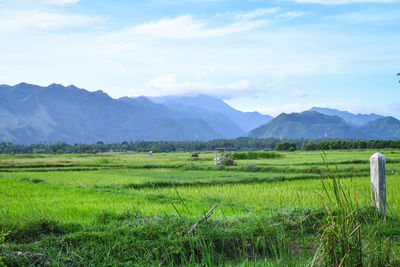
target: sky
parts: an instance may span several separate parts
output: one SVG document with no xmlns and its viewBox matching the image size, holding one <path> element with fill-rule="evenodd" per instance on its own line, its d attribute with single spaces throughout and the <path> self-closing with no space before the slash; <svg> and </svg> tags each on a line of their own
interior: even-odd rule
<svg viewBox="0 0 400 267">
<path fill-rule="evenodd" d="M 208 94 L 224 99 L 227 103 L 242 111 L 256 111 L 275 116 L 283 112 L 300 112 L 315 106 L 336 108 L 357 113 L 375 113 L 400 117 L 400 77 L 395 75 L 400 71 L 400 0 L 238 0 L 234 1 L 216 0 L 47 0 L 0 0 L 0 84 L 14 85 L 23 82 L 46 86 L 53 83 L 76 86 L 91 91 L 102 90 L 114 98 L 122 97 Z"/>
</svg>

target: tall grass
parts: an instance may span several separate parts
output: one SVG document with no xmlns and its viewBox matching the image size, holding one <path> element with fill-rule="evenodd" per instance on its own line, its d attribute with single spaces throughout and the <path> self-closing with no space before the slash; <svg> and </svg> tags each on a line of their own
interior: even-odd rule
<svg viewBox="0 0 400 267">
<path fill-rule="evenodd" d="M 361 220 L 360 215 L 360 211 L 357 193 L 357 187 L 355 184 L 355 199 L 350 188 L 346 190 L 343 184 L 337 176 L 334 170 L 328 165 L 328 161 L 325 152 L 322 157 L 329 172 L 328 177 L 328 182 L 322 180 L 323 190 L 323 194 L 321 194 L 321 200 L 324 208 L 327 215 L 323 222 L 322 228 L 323 232 L 321 238 L 321 256 L 325 266 L 362 266 Z"/>
<path fill-rule="evenodd" d="M 0 267 L 5 266 L 5 265 L 3 261 L 3 248 L 5 240 L 6 234 L 1 231 L 0 232 Z"/>
<path fill-rule="evenodd" d="M 351 180 L 350 184 L 346 187 L 342 181 L 338 178 L 337 170 L 331 168 L 328 163 L 327 158 L 324 152 L 322 158 L 329 172 L 327 180 L 322 180 L 323 192 L 320 196 L 326 216 L 322 221 L 322 230 L 321 241 L 319 249 L 320 257 L 325 266 L 398 266 L 400 263 L 400 256 L 396 254 L 399 250 L 399 246 L 394 243 L 392 237 L 386 231 L 392 226 L 387 223 L 386 217 L 380 215 L 377 211 L 367 207 L 360 208 L 359 195 L 357 184 Z"/>
</svg>

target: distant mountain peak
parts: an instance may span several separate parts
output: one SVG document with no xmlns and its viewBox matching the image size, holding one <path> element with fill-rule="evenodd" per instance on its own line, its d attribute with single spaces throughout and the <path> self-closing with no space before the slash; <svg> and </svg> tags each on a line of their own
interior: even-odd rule
<svg viewBox="0 0 400 267">
<path fill-rule="evenodd" d="M 366 123 L 362 126 L 354 126 L 346 122 L 342 117 L 323 114 L 318 112 L 309 110 L 299 113 L 292 113 L 288 114 L 282 113 L 274 119 L 267 123 L 249 132 L 246 136 L 256 138 L 263 138 L 272 137 L 285 139 L 308 138 L 341 138 L 345 139 L 349 138 L 382 139 L 400 139 L 400 121 L 393 117 L 383 117 Z"/>
<path fill-rule="evenodd" d="M 267 123 L 255 129 L 247 134 L 248 137 L 265 138 L 270 137 L 274 137 L 286 139 L 307 138 L 324 138 L 328 137 L 331 138 L 349 138 L 357 136 L 356 130 L 347 124 L 344 120 L 339 117 L 326 115 L 315 111 L 305 111 L 300 113 L 289 113 L 291 114 L 282 113 L 274 119 Z"/>
<path fill-rule="evenodd" d="M 74 89 L 81 89 L 77 87 L 76 86 L 72 84 L 68 86 L 67 87 L 67 88 Z"/>
<path fill-rule="evenodd" d="M 15 85 L 16 86 L 21 86 L 32 85 L 34 84 L 30 84 L 25 82 L 22 82 Z"/>
<path fill-rule="evenodd" d="M 371 121 L 373 121 L 380 118 L 381 118 L 385 117 L 374 113 L 366 114 L 354 114 L 347 111 L 342 111 L 337 109 L 318 107 L 313 107 L 308 111 L 314 111 L 327 115 L 333 116 L 337 116 L 343 119 L 348 123 L 354 126 L 361 126 Z"/>
<path fill-rule="evenodd" d="M 189 112 L 194 111 L 198 113 L 208 114 L 212 113 L 215 115 L 235 123 L 242 131 L 242 134 L 250 130 L 255 128 L 273 118 L 268 115 L 264 115 L 257 112 L 253 113 L 239 111 L 229 105 L 221 99 L 205 94 L 199 94 L 193 97 L 189 96 L 177 96 L 155 97 L 151 97 L 150 100 L 156 103 L 162 104 L 176 111 L 180 109 L 185 109 Z"/>
<path fill-rule="evenodd" d="M 54 87 L 61 88 L 66 88 L 61 84 L 53 83 L 48 86 L 46 87 L 51 88 L 56 88 Z"/>
</svg>

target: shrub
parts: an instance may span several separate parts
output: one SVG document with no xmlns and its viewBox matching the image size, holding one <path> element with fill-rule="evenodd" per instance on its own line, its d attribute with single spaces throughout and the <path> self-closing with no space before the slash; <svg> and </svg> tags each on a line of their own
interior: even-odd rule
<svg viewBox="0 0 400 267">
<path fill-rule="evenodd" d="M 40 183 L 44 183 L 45 181 L 46 180 L 35 178 L 31 180 L 31 182 L 36 184 Z"/>
<path fill-rule="evenodd" d="M 275 150 L 280 151 L 295 151 L 297 150 L 297 146 L 295 142 L 290 141 L 287 141 L 283 142 L 278 142 L 275 147 Z"/>
<path fill-rule="evenodd" d="M 318 149 L 318 145 L 315 142 L 311 140 L 311 141 L 308 142 L 304 147 L 305 150 L 309 151 L 313 151 Z"/>
<path fill-rule="evenodd" d="M 233 157 L 234 157 L 235 160 L 253 160 L 260 159 L 278 158 L 282 157 L 282 155 L 278 153 L 271 151 L 250 151 L 246 152 L 235 152 Z"/>
<path fill-rule="evenodd" d="M 236 165 L 235 161 L 231 158 L 229 157 L 225 158 L 224 158 L 221 163 L 221 165 L 226 166 L 231 166 Z"/>
</svg>

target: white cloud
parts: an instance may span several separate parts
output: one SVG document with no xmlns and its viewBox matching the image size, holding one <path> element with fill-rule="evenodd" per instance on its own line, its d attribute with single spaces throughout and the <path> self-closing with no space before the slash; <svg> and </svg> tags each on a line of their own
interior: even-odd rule
<svg viewBox="0 0 400 267">
<path fill-rule="evenodd" d="M 278 18 L 281 18 L 290 20 L 298 17 L 303 16 L 307 14 L 307 12 L 298 11 L 294 11 L 292 12 L 287 12 L 279 15 Z"/>
<path fill-rule="evenodd" d="M 55 5 L 62 5 L 75 4 L 79 2 L 81 0 L 45 0 L 44 3 Z"/>
<path fill-rule="evenodd" d="M 170 40 L 178 40 L 199 39 L 226 36 L 238 33 L 243 33 L 257 29 L 267 25 L 271 25 L 282 20 L 289 20 L 307 14 L 306 12 L 298 11 L 289 12 L 280 14 L 280 7 L 273 8 L 260 8 L 245 12 L 241 12 L 217 14 L 215 17 L 207 20 L 197 18 L 192 15 L 188 14 L 183 15 L 172 18 L 166 17 L 157 20 L 145 22 L 141 24 L 125 28 L 108 33 L 101 38 L 103 41 L 118 42 L 135 42 L 145 40 L 163 39 Z"/>
<path fill-rule="evenodd" d="M 309 96 L 309 94 L 305 92 L 298 90 L 294 90 L 296 91 L 291 92 L 289 96 L 292 98 L 301 98 Z"/>
<path fill-rule="evenodd" d="M 200 93 L 211 95 L 227 99 L 244 94 L 247 96 L 254 94 L 261 90 L 268 90 L 263 88 L 256 82 L 245 80 L 227 84 L 215 84 L 204 82 L 177 82 L 175 75 L 166 74 L 168 75 L 162 75 L 155 78 L 146 83 L 141 89 L 130 90 L 132 94 L 138 96 L 138 95 L 155 96 L 180 95 L 196 95 Z"/>
<path fill-rule="evenodd" d="M 126 28 L 107 35 L 104 37 L 111 39 L 134 40 L 145 37 L 152 39 L 169 39 L 173 40 L 188 39 L 196 39 L 223 36 L 248 31 L 258 28 L 267 24 L 267 20 L 260 19 L 258 20 L 247 20 L 235 21 L 229 24 L 215 27 L 211 27 L 204 21 L 197 19 L 190 15 L 183 15 L 175 18 L 163 18 L 159 20 L 148 22 L 135 26 Z"/>
<path fill-rule="evenodd" d="M 336 19 L 349 23 L 366 23 L 370 22 L 375 23 L 383 23 L 393 21 L 400 20 L 400 16 L 399 12 L 384 12 L 386 13 L 378 12 L 351 12 L 349 13 L 344 13 L 333 16 L 334 19 Z"/>
<path fill-rule="evenodd" d="M 2 18 L 0 18 L 0 28 L 5 29 L 13 30 L 32 29 L 39 29 L 46 30 L 57 29 L 67 27 L 77 27 L 89 24 L 97 20 L 96 18 L 88 17 L 80 15 L 70 14 L 66 14 L 47 12 L 32 10 L 26 10 L 24 11 L 20 11 L 13 13 L 7 13 L 2 15 Z"/>
<path fill-rule="evenodd" d="M 363 3 L 394 3 L 398 1 L 399 0 L 293 0 L 294 2 L 303 3 L 321 4 L 332 5 L 348 4 Z"/>
<path fill-rule="evenodd" d="M 280 8 L 278 7 L 274 7 L 276 8 L 261 8 L 246 12 L 235 13 L 234 18 L 240 20 L 249 20 L 254 19 L 267 15 L 273 14 L 279 12 Z"/>
</svg>

